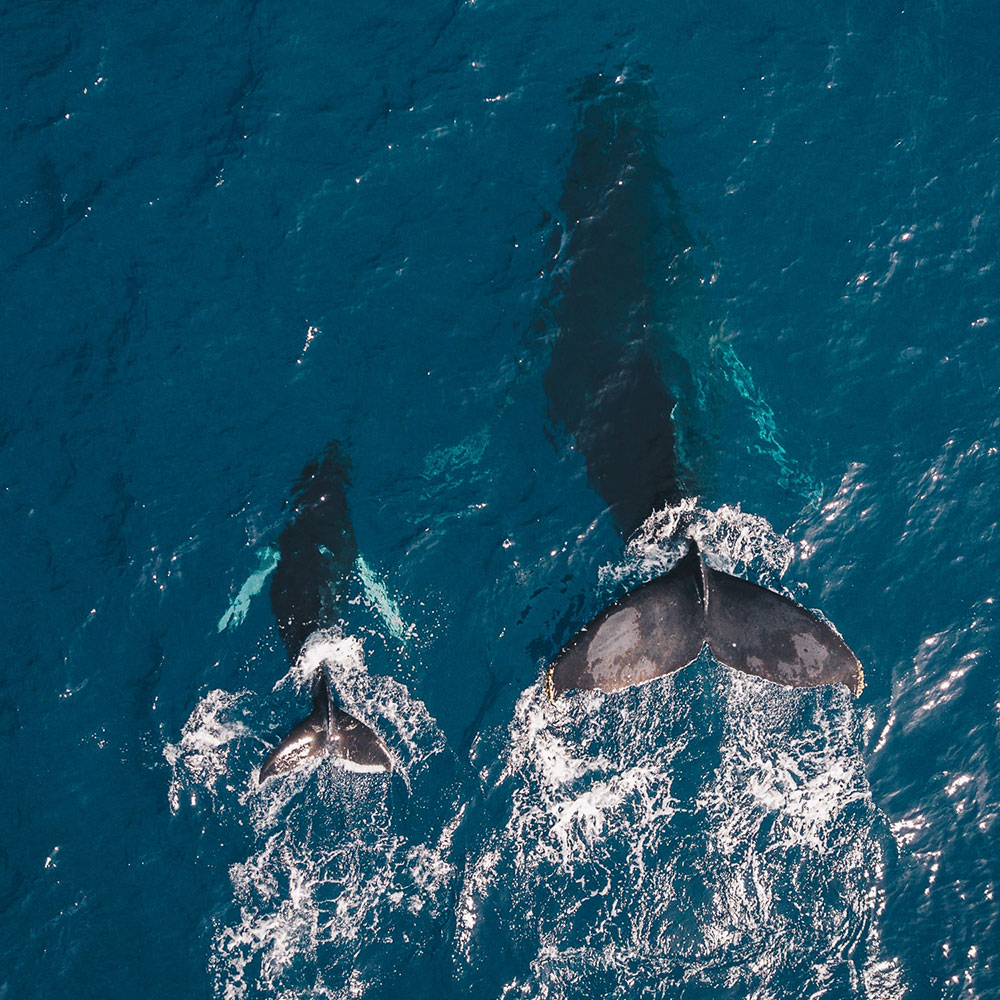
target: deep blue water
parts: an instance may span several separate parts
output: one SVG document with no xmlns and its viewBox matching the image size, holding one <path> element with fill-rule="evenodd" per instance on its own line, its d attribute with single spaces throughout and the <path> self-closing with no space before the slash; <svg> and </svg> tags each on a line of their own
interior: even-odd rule
<svg viewBox="0 0 1000 1000">
<path fill-rule="evenodd" d="M 3 647 L 0 693 L 0 997 L 152 997 L 1000 997 L 1000 691 L 996 616 L 1000 354 L 996 351 L 1000 118 L 997 101 L 999 8 L 989 3 L 522 4 L 306 5 L 17 2 L 2 8 L 0 480 Z M 781 690 L 706 662 L 639 690 L 544 703 L 541 668 L 571 633 L 623 589 L 670 564 L 669 510 L 624 550 L 578 458 L 548 419 L 542 379 L 548 357 L 535 320 L 551 284 L 551 244 L 585 77 L 648 70 L 658 101 L 658 150 L 692 234 L 702 283 L 684 307 L 691 343 L 709 352 L 718 452 L 689 511 L 714 562 L 783 590 L 832 619 L 865 663 L 865 692 Z M 347 774 L 330 763 L 257 789 L 254 774 L 275 733 L 302 714 L 264 589 L 251 596 L 298 471 L 334 437 L 352 457 L 351 511 L 362 559 L 336 654 L 341 694 L 376 726 L 399 765 L 390 782 Z"/>
</svg>

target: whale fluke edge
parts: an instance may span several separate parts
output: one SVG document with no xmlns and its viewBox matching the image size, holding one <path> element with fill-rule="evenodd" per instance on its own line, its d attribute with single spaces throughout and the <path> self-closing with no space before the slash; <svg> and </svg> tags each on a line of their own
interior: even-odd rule
<svg viewBox="0 0 1000 1000">
<path fill-rule="evenodd" d="M 787 686 L 806 687 L 840 683 L 859 696 L 864 686 L 862 664 L 836 631 L 814 614 L 781 594 L 706 566 L 693 539 L 686 553 L 669 572 L 632 590 L 602 612 L 571 639 L 548 667 L 545 682 L 547 696 L 553 701 L 569 689 L 613 691 L 652 681 L 689 665 L 706 646 L 717 661 L 729 667 Z"/>
<path fill-rule="evenodd" d="M 328 753 L 348 770 L 366 773 L 385 772 L 391 771 L 391 760 L 375 733 L 367 726 L 335 705 L 332 700 L 326 676 L 320 676 L 313 698 L 313 710 L 303 721 L 297 724 L 262 763 L 257 781 L 262 784 L 268 777 L 287 774 L 295 770 L 308 760 Z"/>
</svg>

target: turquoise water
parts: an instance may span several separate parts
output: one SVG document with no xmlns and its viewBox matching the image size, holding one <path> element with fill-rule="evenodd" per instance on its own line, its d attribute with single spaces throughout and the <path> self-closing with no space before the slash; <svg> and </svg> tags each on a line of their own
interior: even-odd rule
<svg viewBox="0 0 1000 1000">
<path fill-rule="evenodd" d="M 270 4 L 148 5 L 17 3 L 3 10 L 0 471 L 4 623 L 0 717 L 5 815 L 0 842 L 0 997 L 1000 997 L 996 834 L 1000 740 L 996 623 L 998 160 L 996 8 L 979 4 L 466 4 L 309 9 Z M 550 346 L 536 319 L 552 284 L 552 246 L 584 79 L 648 69 L 658 101 L 658 151 L 693 243 L 693 281 L 674 320 L 702 382 L 711 448 L 683 514 L 717 564 L 782 590 L 831 619 L 865 664 L 865 692 L 778 690 L 705 661 L 662 682 L 616 696 L 585 694 L 548 707 L 540 688 L 543 665 L 607 601 L 671 563 L 676 508 L 654 514 L 626 549 L 575 453 L 548 418 L 543 382 Z M 399 764 L 390 782 L 346 774 L 329 763 L 258 790 L 254 772 L 276 736 L 304 713 L 267 601 L 267 574 L 292 482 L 333 437 L 352 457 L 349 500 L 360 556 L 342 631 L 328 640 L 342 698 L 375 726 Z"/>
</svg>

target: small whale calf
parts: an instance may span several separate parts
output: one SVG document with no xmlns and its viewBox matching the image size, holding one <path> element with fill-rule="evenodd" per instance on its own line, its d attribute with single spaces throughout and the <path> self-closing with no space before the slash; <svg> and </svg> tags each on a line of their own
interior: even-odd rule
<svg viewBox="0 0 1000 1000">
<path fill-rule="evenodd" d="M 322 457 L 306 466 L 291 493 L 288 521 L 278 540 L 279 560 L 271 580 L 270 597 L 279 632 L 291 662 L 295 663 L 312 635 L 337 623 L 348 579 L 358 554 L 345 494 L 350 472 L 337 442 L 328 444 Z M 291 730 L 261 764 L 258 781 L 293 771 L 306 761 L 327 753 L 349 769 L 365 772 L 389 772 L 392 765 L 387 751 L 373 730 L 335 704 L 324 666 L 313 679 L 313 710 Z"/>
</svg>

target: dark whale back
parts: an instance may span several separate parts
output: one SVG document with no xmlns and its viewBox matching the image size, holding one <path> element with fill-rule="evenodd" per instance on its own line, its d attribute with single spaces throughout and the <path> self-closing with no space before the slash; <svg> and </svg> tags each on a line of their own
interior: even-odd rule
<svg viewBox="0 0 1000 1000">
<path fill-rule="evenodd" d="M 652 510 L 680 499 L 675 434 L 671 416 L 677 401 L 663 380 L 655 337 L 662 329 L 662 293 L 657 288 L 675 273 L 675 261 L 691 243 L 671 209 L 672 192 L 653 149 L 658 135 L 652 87 L 640 76 L 613 82 L 600 76 L 587 81 L 582 90 L 580 120 L 560 207 L 568 233 L 546 309 L 553 339 L 550 364 L 543 378 L 551 419 L 571 436 L 586 463 L 589 481 L 606 502 L 623 534 L 629 536 Z"/>
<path fill-rule="evenodd" d="M 321 458 L 307 465 L 294 487 L 286 508 L 290 519 L 278 539 L 279 561 L 271 580 L 270 597 L 279 632 L 290 659 L 294 661 L 305 640 L 316 630 L 336 623 L 347 580 L 358 553 L 347 504 L 346 488 L 349 484 L 349 466 L 336 441 L 328 444 Z"/>
</svg>

